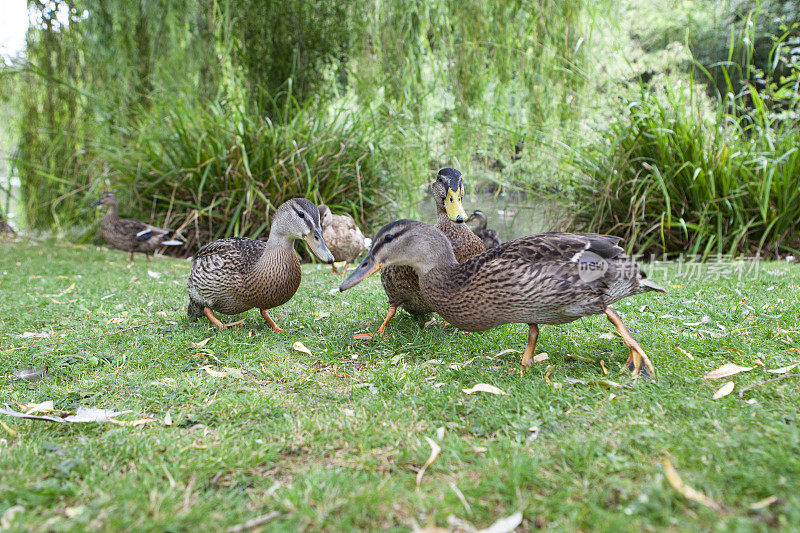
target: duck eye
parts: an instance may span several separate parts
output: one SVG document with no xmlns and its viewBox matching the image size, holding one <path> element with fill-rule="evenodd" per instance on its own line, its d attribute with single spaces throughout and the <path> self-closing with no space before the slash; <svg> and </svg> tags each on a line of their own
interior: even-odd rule
<svg viewBox="0 0 800 533">
<path fill-rule="evenodd" d="M 297 215 L 298 213 L 299 218 L 303 219 L 305 218 L 305 214 L 302 212 L 298 212 Z"/>
<path fill-rule="evenodd" d="M 392 240 L 393 240 L 394 236 L 393 234 L 387 234 L 385 237 L 385 241 L 388 242 Z"/>
</svg>

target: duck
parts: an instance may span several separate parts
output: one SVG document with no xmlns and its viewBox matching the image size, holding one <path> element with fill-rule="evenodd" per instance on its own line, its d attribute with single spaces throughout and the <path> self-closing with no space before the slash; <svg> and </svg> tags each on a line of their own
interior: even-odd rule
<svg viewBox="0 0 800 533">
<path fill-rule="evenodd" d="M 464 191 L 462 173 L 456 169 L 447 167 L 440 169 L 430 188 L 437 210 L 437 220 L 436 227 L 445 234 L 448 240 L 448 248 L 452 249 L 459 263 L 485 250 L 483 243 L 464 223 L 466 216 L 462 202 Z M 410 266 L 396 266 L 386 267 L 381 273 L 381 282 L 389 304 L 386 316 L 376 333 L 363 333 L 353 336 L 358 340 L 371 340 L 375 334 L 380 335 L 384 334 L 388 324 L 395 315 L 398 308 L 402 308 L 414 316 L 424 316 L 432 313 L 432 309 L 421 294 L 418 276 Z"/>
<path fill-rule="evenodd" d="M 332 264 L 334 259 L 323 238 L 319 210 L 313 202 L 303 198 L 293 198 L 281 204 L 274 213 L 267 241 L 238 237 L 217 240 L 203 246 L 195 255 L 187 284 L 189 299 L 187 314 L 192 321 L 205 315 L 219 331 L 242 322 L 223 324 L 213 312 L 234 315 L 256 308 L 274 332 L 283 331 L 268 314 L 268 310 L 288 302 L 297 291 L 301 281 L 301 267 L 294 245 L 297 240 L 304 239 L 312 253 L 325 263 Z"/>
<path fill-rule="evenodd" d="M 346 275 L 349 263 L 355 261 L 368 247 L 367 240 L 357 225 L 353 217 L 348 214 L 340 215 L 333 214 L 328 206 L 321 203 L 318 207 L 321 219 L 322 235 L 336 262 L 344 262 L 344 270 L 339 272 L 334 262 L 332 266 L 332 273 Z"/>
<path fill-rule="evenodd" d="M 473 231 L 481 240 L 487 250 L 502 243 L 498 232 L 487 228 L 487 218 L 484 212 L 480 210 L 475 210 L 466 221 L 466 225 L 475 221 L 479 222 Z"/>
<path fill-rule="evenodd" d="M 632 377 L 648 378 L 656 373 L 651 361 L 611 306 L 625 297 L 652 291 L 664 293 L 664 289 L 647 279 L 640 267 L 625 254 L 619 237 L 587 233 L 542 233 L 519 238 L 500 245 L 459 263 L 444 233 L 437 228 L 413 220 L 399 220 L 380 228 L 366 257 L 342 284 L 340 290 L 348 290 L 379 270 L 395 266 L 407 266 L 414 269 L 425 301 L 433 310 L 455 327 L 468 332 L 484 331 L 504 324 L 523 323 L 529 326 L 528 342 L 520 361 L 525 369 L 531 365 L 541 325 L 565 324 L 590 315 L 605 314 L 619 332 L 631 354 L 622 369 L 630 369 Z"/>
<path fill-rule="evenodd" d="M 160 246 L 183 246 L 183 242 L 176 239 L 167 239 L 173 230 L 158 227 L 133 219 L 120 219 L 118 213 L 118 200 L 113 192 L 105 192 L 100 195 L 99 200 L 93 203 L 91 207 L 106 205 L 108 209 L 102 222 L 101 231 L 104 238 L 112 247 L 129 253 L 128 262 L 133 261 L 134 253 L 136 252 L 145 254 L 147 261 L 150 261 L 150 257 Z"/>
</svg>

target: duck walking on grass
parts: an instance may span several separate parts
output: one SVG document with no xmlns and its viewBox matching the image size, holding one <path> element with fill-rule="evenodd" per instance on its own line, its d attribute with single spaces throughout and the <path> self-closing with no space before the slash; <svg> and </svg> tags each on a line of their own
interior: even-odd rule
<svg viewBox="0 0 800 533">
<path fill-rule="evenodd" d="M 480 210 L 475 210 L 464 223 L 469 224 L 477 220 L 478 224 L 473 231 L 478 238 L 480 238 L 484 245 L 485 249 L 489 249 L 499 245 L 502 243 L 499 234 L 496 230 L 487 229 L 487 218 L 484 212 Z"/>
<path fill-rule="evenodd" d="M 229 315 L 239 314 L 253 308 L 259 308 L 262 316 L 274 331 L 282 331 L 268 314 L 267 310 L 284 304 L 296 293 L 301 281 L 301 266 L 293 244 L 297 239 L 304 239 L 313 253 L 321 260 L 330 264 L 334 260 L 323 239 L 318 208 L 311 201 L 304 199 L 291 199 L 276 209 L 272 222 L 267 242 L 246 238 L 228 238 L 212 242 L 201 248 L 195 256 L 187 287 L 190 301 L 187 312 L 191 320 L 205 315 L 219 330 L 236 324 L 224 324 L 214 316 L 214 311 Z"/>
<path fill-rule="evenodd" d="M 104 239 L 114 248 L 130 253 L 128 261 L 132 261 L 134 252 L 144 253 L 149 262 L 150 254 L 154 253 L 160 246 L 183 246 L 182 241 L 167 238 L 172 230 L 153 226 L 133 219 L 120 219 L 118 215 L 118 204 L 115 194 L 106 192 L 100 195 L 99 200 L 91 205 L 93 207 L 101 205 L 109 206 L 107 212 L 103 220 L 101 229 Z"/>
<path fill-rule="evenodd" d="M 485 250 L 481 241 L 464 223 L 466 216 L 462 203 L 464 190 L 461 172 L 452 168 L 443 168 L 438 172 L 436 180 L 432 183 L 431 188 L 437 211 L 437 228 L 444 233 L 449 241 L 447 247 L 453 250 L 457 261 L 461 262 Z M 389 308 L 385 319 L 377 331 L 378 336 L 383 334 L 389 322 L 394 316 L 399 306 L 415 316 L 425 316 L 433 311 L 420 292 L 419 278 L 411 266 L 390 266 L 381 271 L 381 281 L 389 302 Z M 355 334 L 357 340 L 369 340 L 373 338 L 373 333 Z"/>
<path fill-rule="evenodd" d="M 445 235 L 436 228 L 412 220 L 399 220 L 383 227 L 377 234 L 368 255 L 339 288 L 343 291 L 351 288 L 373 273 L 389 265 L 404 265 L 412 267 L 418 276 L 422 295 L 432 309 L 457 328 L 468 331 L 482 331 L 507 323 L 525 323 L 529 325 L 528 343 L 521 360 L 523 367 L 530 366 L 535 350 L 540 324 L 564 324 L 586 316 L 604 313 L 617 329 L 631 353 L 625 364 L 634 376 L 655 374 L 652 363 L 616 313 L 610 306 L 625 297 L 649 291 L 666 292 L 662 288 L 650 281 L 632 259 L 625 255 L 617 237 L 593 234 L 543 233 L 516 239 L 474 256 L 459 264 Z"/>
<path fill-rule="evenodd" d="M 355 261 L 367 248 L 368 244 L 361 231 L 357 226 L 353 217 L 348 214 L 342 215 L 334 215 L 326 204 L 318 205 L 320 215 L 323 237 L 336 262 L 345 261 L 343 273 L 337 270 L 335 263 L 331 266 L 334 274 L 346 274 L 349 263 Z"/>
</svg>

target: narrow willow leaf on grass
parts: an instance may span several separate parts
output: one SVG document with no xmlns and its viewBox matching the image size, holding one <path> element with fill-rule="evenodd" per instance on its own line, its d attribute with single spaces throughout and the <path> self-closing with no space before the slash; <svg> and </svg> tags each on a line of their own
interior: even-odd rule
<svg viewBox="0 0 800 533">
<path fill-rule="evenodd" d="M 603 333 L 599 335 L 598 334 L 598 338 L 606 340 L 612 340 L 616 338 L 620 338 L 619 336 L 614 333 L 610 332 L 606 332 L 608 333 Z"/>
<path fill-rule="evenodd" d="M 520 353 L 520 351 L 516 349 L 506 349 L 494 355 L 494 357 L 499 357 L 512 353 Z"/>
<path fill-rule="evenodd" d="M 18 436 L 18 432 L 4 423 L 5 422 L 0 421 L 0 426 L 12 437 Z"/>
<path fill-rule="evenodd" d="M 608 375 L 608 371 L 605 365 L 604 360 L 600 360 L 600 365 L 604 375 Z"/>
<path fill-rule="evenodd" d="M 776 369 L 772 369 L 766 370 L 770 373 L 777 374 L 785 374 L 787 373 L 796 367 L 800 365 L 800 363 L 794 363 L 794 364 L 784 367 Z"/>
<path fill-rule="evenodd" d="M 778 497 L 773 495 L 761 500 L 753 503 L 749 505 L 749 509 L 756 511 L 763 509 L 772 505 L 780 501 Z"/>
<path fill-rule="evenodd" d="M 684 349 L 680 347 L 676 346 L 676 349 L 679 351 L 691 360 L 694 360 L 694 356 L 691 353 Z"/>
<path fill-rule="evenodd" d="M 38 403 L 33 402 L 29 403 L 21 403 L 17 402 L 18 407 L 23 410 L 25 414 L 46 413 L 52 413 L 57 411 L 54 408 L 54 402 L 51 400 L 49 400 L 44 402 Z"/>
<path fill-rule="evenodd" d="M 441 448 L 434 440 L 429 437 L 425 437 L 426 440 L 431 448 L 431 452 L 428 459 L 420 470 L 417 474 L 416 479 L 416 484 L 418 488 L 421 484 L 421 482 L 425 472 L 430 465 L 435 461 L 439 454 L 441 450 Z"/>
<path fill-rule="evenodd" d="M 313 355 L 311 351 L 301 342 L 297 341 L 293 343 L 292 348 L 297 351 L 300 352 L 304 353 L 308 355 Z"/>
<path fill-rule="evenodd" d="M 168 411 L 165 416 L 163 422 L 164 426 L 172 426 L 173 422 L 171 415 L 172 414 Z"/>
<path fill-rule="evenodd" d="M 203 370 L 208 374 L 213 377 L 222 378 L 228 377 L 229 376 L 228 372 L 223 371 L 221 372 L 214 369 L 210 366 L 209 365 L 199 368 Z"/>
<path fill-rule="evenodd" d="M 523 516 L 523 512 L 517 512 L 507 517 L 499 519 L 487 528 L 479 530 L 477 533 L 509 533 L 514 531 L 522 522 Z"/>
<path fill-rule="evenodd" d="M 498 395 L 508 395 L 505 391 L 495 386 L 488 384 L 483 383 L 479 383 L 470 388 L 465 388 L 461 390 L 467 394 L 473 394 L 477 392 L 483 392 Z"/>
<path fill-rule="evenodd" d="M 722 511 L 721 505 L 702 493 L 685 484 L 678 473 L 672 465 L 669 459 L 664 459 L 663 464 L 665 475 L 669 483 L 673 488 L 687 499 L 701 504 L 715 511 Z"/>
<path fill-rule="evenodd" d="M 196 343 L 194 342 L 190 342 L 191 347 L 196 348 L 203 348 L 208 343 L 211 338 L 211 337 L 204 339 L 201 341 Z"/>
<path fill-rule="evenodd" d="M 127 421 L 121 421 L 113 418 L 109 418 L 108 421 L 116 425 L 123 426 L 136 426 L 145 425 L 156 421 L 156 419 L 150 418 L 145 418 Z"/>
<path fill-rule="evenodd" d="M 726 363 L 719 368 L 711 371 L 704 375 L 704 379 L 718 379 L 728 377 L 743 372 L 749 371 L 753 369 L 753 367 L 746 367 L 731 363 Z"/>
<path fill-rule="evenodd" d="M 65 417 L 64 420 L 68 422 L 80 423 L 97 422 L 97 423 L 109 421 L 111 418 L 130 413 L 133 412 L 129 410 L 117 412 L 112 409 L 78 407 L 76 414 Z"/>
<path fill-rule="evenodd" d="M 719 389 L 713 394 L 713 399 L 719 399 L 728 395 L 734 390 L 735 385 L 733 381 L 729 381 Z"/>
<path fill-rule="evenodd" d="M 541 352 L 543 353 L 538 354 L 533 357 L 533 362 L 541 362 L 545 361 L 549 359 L 549 354 L 545 352 Z"/>
</svg>

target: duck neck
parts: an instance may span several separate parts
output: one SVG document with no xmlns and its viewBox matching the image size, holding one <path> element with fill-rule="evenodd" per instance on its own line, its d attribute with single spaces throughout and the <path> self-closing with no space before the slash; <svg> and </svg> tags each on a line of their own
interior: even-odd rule
<svg viewBox="0 0 800 533">
<path fill-rule="evenodd" d="M 106 214 L 105 219 L 112 221 L 119 219 L 118 212 L 118 205 L 115 201 L 115 203 L 108 205 L 108 209 Z"/>
<path fill-rule="evenodd" d="M 279 227 L 273 227 L 270 232 L 267 242 L 268 246 L 294 250 L 294 244 L 295 238 L 284 231 Z"/>
<path fill-rule="evenodd" d="M 412 263 L 412 267 L 420 278 L 425 276 L 434 269 L 447 269 L 458 265 L 452 247 L 445 237 L 441 242 L 426 242 L 422 247 L 421 253 L 410 259 Z"/>
</svg>

